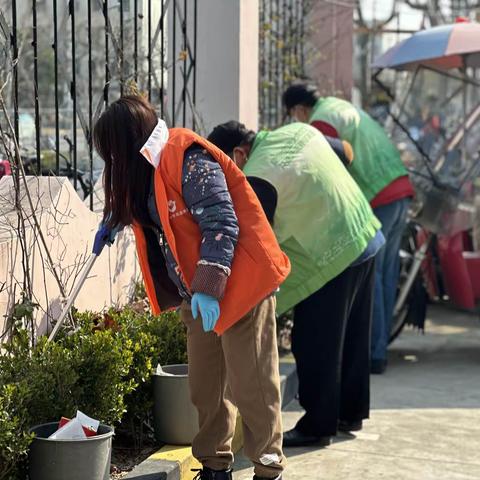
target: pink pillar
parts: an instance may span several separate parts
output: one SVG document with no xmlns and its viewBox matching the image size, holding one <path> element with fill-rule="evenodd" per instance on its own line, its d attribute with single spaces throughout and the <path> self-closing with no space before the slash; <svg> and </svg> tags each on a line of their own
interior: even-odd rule
<svg viewBox="0 0 480 480">
<path fill-rule="evenodd" d="M 313 2 L 312 10 L 307 21 L 307 38 L 305 59 L 307 76 L 317 83 L 322 95 L 332 95 L 350 99 L 353 86 L 353 77 L 352 73 L 353 59 L 353 22 L 354 0 L 333 0 L 329 2 Z"/>
</svg>

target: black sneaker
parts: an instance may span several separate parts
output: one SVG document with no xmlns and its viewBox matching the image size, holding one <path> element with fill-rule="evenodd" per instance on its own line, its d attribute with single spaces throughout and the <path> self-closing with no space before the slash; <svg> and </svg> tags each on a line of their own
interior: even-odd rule
<svg viewBox="0 0 480 480">
<path fill-rule="evenodd" d="M 232 469 L 224 470 L 219 471 L 210 469 L 207 467 L 203 467 L 203 469 L 192 469 L 191 472 L 198 472 L 196 476 L 192 480 L 233 480 L 232 473 Z"/>
<path fill-rule="evenodd" d="M 283 447 L 290 447 L 311 446 L 315 445 L 318 446 L 325 447 L 331 444 L 331 436 L 322 436 L 320 437 L 304 434 L 295 428 L 283 433 Z"/>
<path fill-rule="evenodd" d="M 363 422 L 362 420 L 356 421 L 344 421 L 340 420 L 338 426 L 338 430 L 345 433 L 354 432 L 362 430 L 363 426 Z"/>
<path fill-rule="evenodd" d="M 372 359 L 371 362 L 370 370 L 371 374 L 377 374 L 379 375 L 385 373 L 387 366 L 387 360 L 385 359 Z"/>
</svg>

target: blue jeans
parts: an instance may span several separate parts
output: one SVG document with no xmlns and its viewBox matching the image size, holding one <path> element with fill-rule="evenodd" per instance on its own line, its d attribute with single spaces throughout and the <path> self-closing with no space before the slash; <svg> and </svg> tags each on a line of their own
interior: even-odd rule
<svg viewBox="0 0 480 480">
<path fill-rule="evenodd" d="M 371 360 L 382 360 L 386 359 L 392 319 L 396 297 L 399 272 L 399 253 L 402 236 L 406 223 L 406 217 L 411 198 L 405 198 L 374 209 L 375 214 L 382 224 L 382 231 L 387 242 L 376 256 L 376 268 L 371 345 Z"/>
</svg>

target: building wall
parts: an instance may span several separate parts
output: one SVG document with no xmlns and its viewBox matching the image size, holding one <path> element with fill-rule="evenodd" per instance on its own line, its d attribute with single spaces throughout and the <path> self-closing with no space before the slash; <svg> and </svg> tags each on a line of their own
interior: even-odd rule
<svg viewBox="0 0 480 480">
<path fill-rule="evenodd" d="M 347 99 L 351 98 L 353 83 L 352 67 L 353 63 L 353 18 L 354 4 L 353 0 L 344 0 L 340 2 L 313 2 L 313 7 L 307 22 L 307 30 L 309 37 L 306 47 L 306 72 L 308 76 L 317 82 L 322 95 L 336 95 Z"/>
<path fill-rule="evenodd" d="M 258 94 L 259 58 L 259 0 L 241 1 L 242 5 L 239 18 L 240 22 L 240 33 L 238 41 L 240 45 L 239 92 L 239 120 L 246 124 L 249 129 L 256 130 L 258 127 Z"/>
<path fill-rule="evenodd" d="M 198 14 L 197 87 L 197 108 L 202 118 L 205 131 L 202 133 L 208 133 L 216 125 L 231 119 L 241 120 L 251 129 L 257 129 L 258 90 L 258 0 L 227 1 L 221 0 L 201 0 Z"/>
<path fill-rule="evenodd" d="M 92 211 L 81 201 L 68 179 L 48 177 L 29 177 L 29 189 L 40 225 L 56 270 L 66 288 L 67 296 L 75 285 L 85 262 L 89 257 L 101 215 Z M 113 246 L 104 250 L 97 260 L 74 305 L 80 310 L 100 311 L 111 306 L 123 305 L 131 298 L 136 280 L 140 278 L 132 233 L 127 230 L 119 234 Z M 0 181 L 0 286 L 0 335 L 5 331 L 5 316 L 21 295 L 23 275 L 22 252 L 16 227 L 17 219 L 13 206 L 14 194 L 12 177 L 3 177 Z M 62 309 L 64 301 L 43 247 L 35 230 L 30 227 L 31 222 L 30 209 L 23 193 L 22 203 L 27 214 L 26 244 L 28 248 L 28 258 L 35 302 L 40 305 L 35 316 L 38 334 L 46 332 L 51 322 L 57 319 Z"/>
</svg>

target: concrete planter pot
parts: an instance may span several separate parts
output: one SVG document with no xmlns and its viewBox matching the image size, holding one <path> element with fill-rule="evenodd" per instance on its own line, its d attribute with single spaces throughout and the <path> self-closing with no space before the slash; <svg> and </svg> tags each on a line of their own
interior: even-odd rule
<svg viewBox="0 0 480 480">
<path fill-rule="evenodd" d="M 99 428 L 98 435 L 82 440 L 52 440 L 47 438 L 58 429 L 58 421 L 33 427 L 30 431 L 36 435 L 30 447 L 29 454 L 29 480 L 109 480 L 111 459 L 113 428 L 102 424 Z"/>
<path fill-rule="evenodd" d="M 198 414 L 190 399 L 190 395 L 188 381 L 188 365 L 183 364 L 179 365 L 171 365 L 162 367 L 164 372 L 171 375 L 167 375 L 153 374 L 154 402 L 154 417 L 155 437 L 159 443 L 163 443 L 177 445 L 190 445 L 198 432 Z"/>
</svg>

